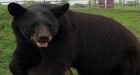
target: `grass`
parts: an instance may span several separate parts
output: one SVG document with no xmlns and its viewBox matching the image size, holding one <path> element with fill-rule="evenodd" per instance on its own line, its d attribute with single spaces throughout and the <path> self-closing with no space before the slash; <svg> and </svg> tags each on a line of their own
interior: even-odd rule
<svg viewBox="0 0 140 75">
<path fill-rule="evenodd" d="M 15 46 L 14 47 L 15 41 L 12 39 L 14 39 L 11 28 L 10 24 L 11 20 L 10 14 L 9 16 L 7 10 L 5 6 L 1 6 L 0 9 L 1 13 L 0 11 L 0 75 L 10 75 L 10 73 L 8 69 L 8 65 L 9 63 L 10 57 Z"/>
<path fill-rule="evenodd" d="M 0 6 L 0 75 L 11 75 L 8 69 L 8 65 L 10 60 L 10 58 L 15 47 L 15 40 L 12 32 L 10 22 L 11 24 L 11 18 L 12 18 L 8 13 L 7 8 L 4 6 Z M 106 16 L 114 19 L 120 22 L 121 23 L 133 32 L 138 38 L 140 41 L 140 8 L 136 8 L 130 9 L 131 8 L 119 9 L 121 8 L 113 9 L 97 9 L 81 8 L 76 8 L 71 10 L 77 11 L 93 14 L 97 14 Z M 74 75 L 76 75 L 76 71 L 74 71 Z"/>
</svg>

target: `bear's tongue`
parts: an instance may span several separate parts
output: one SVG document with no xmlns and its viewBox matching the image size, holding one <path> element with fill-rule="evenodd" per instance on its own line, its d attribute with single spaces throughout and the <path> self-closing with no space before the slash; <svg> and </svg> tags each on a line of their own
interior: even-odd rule
<svg viewBox="0 0 140 75">
<path fill-rule="evenodd" d="M 48 46 L 48 45 L 47 41 L 46 43 L 40 43 L 38 42 L 36 43 L 39 48 L 43 48 Z"/>
</svg>

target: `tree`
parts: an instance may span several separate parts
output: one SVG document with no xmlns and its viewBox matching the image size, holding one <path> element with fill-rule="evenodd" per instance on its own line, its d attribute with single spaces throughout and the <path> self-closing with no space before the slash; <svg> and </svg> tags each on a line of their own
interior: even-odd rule
<svg viewBox="0 0 140 75">
<path fill-rule="evenodd" d="M 139 2 L 139 0 L 136 0 L 137 5 Z"/>
<path fill-rule="evenodd" d="M 123 4 L 125 4 L 125 0 L 123 0 Z"/>
<path fill-rule="evenodd" d="M 92 0 L 89 0 L 89 3 L 88 4 L 91 9 L 92 7 Z"/>
<path fill-rule="evenodd" d="M 88 4 L 91 9 L 93 5 L 95 8 L 96 6 L 96 4 L 97 0 L 89 0 Z"/>
<path fill-rule="evenodd" d="M 93 0 L 94 1 L 94 5 L 96 8 L 96 4 L 97 0 Z"/>
<path fill-rule="evenodd" d="M 125 4 L 125 0 L 119 0 L 119 4 Z"/>
<path fill-rule="evenodd" d="M 67 0 L 62 0 L 61 3 L 64 4 L 70 2 Z"/>
<path fill-rule="evenodd" d="M 119 4 L 122 4 L 122 0 L 119 0 Z"/>
</svg>

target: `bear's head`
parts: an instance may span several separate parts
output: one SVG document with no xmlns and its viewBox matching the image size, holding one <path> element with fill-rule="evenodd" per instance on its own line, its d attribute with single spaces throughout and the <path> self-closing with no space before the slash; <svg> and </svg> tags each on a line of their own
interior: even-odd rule
<svg viewBox="0 0 140 75">
<path fill-rule="evenodd" d="M 33 43 L 37 45 L 36 46 L 40 48 L 41 47 L 46 48 L 53 38 L 57 33 L 59 29 L 59 18 L 64 15 L 64 13 L 68 10 L 69 6 L 69 4 L 65 4 L 61 6 L 56 6 L 50 5 L 50 6 L 45 4 L 35 5 L 29 8 L 26 8 L 16 3 L 11 3 L 8 5 L 8 9 L 9 13 L 13 16 L 13 21 L 12 26 L 16 27 L 19 31 L 18 31 L 23 37 L 24 38 Z M 15 32 L 17 32 L 16 30 Z"/>
</svg>

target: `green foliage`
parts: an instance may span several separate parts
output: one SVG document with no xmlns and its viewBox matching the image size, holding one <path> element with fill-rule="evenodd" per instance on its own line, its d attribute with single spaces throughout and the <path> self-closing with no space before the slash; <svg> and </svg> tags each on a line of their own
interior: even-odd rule
<svg viewBox="0 0 140 75">
<path fill-rule="evenodd" d="M 7 10 L 7 7 L 5 6 L 0 6 L 0 75 L 11 75 L 8 69 L 8 65 L 13 51 L 14 51 L 15 45 L 15 39 L 13 35 L 13 33 L 11 29 L 11 20 L 12 16 L 10 16 Z M 75 8 L 77 9 L 73 9 L 71 10 L 77 11 L 93 14 L 97 14 L 106 16 L 114 19 L 118 21 L 124 25 L 132 31 L 138 38 L 140 41 L 140 9 L 136 8 L 131 9 L 129 8 L 124 9 L 126 10 L 122 9 L 97 9 L 81 8 Z M 74 73 L 74 75 L 77 75 L 76 71 L 72 69 Z"/>
</svg>

